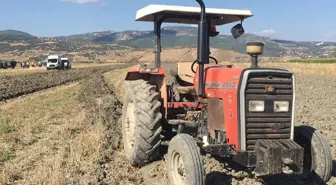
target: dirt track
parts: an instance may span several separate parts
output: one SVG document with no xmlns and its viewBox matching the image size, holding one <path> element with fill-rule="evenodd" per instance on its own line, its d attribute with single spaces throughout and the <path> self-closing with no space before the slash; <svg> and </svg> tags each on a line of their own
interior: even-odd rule
<svg viewBox="0 0 336 185">
<path fill-rule="evenodd" d="M 332 148 L 333 157 L 336 158 L 336 128 L 334 125 L 336 122 L 336 80 L 334 77 L 320 76 L 297 76 L 297 86 L 296 125 L 304 124 L 313 126 L 325 134 Z M 166 184 L 166 178 L 165 163 L 163 158 L 161 161 L 156 161 L 146 166 L 139 169 L 133 168 L 126 162 L 122 153 L 122 147 L 120 143 L 121 134 L 120 131 L 120 123 L 118 123 L 118 117 L 120 116 L 121 104 L 118 100 L 112 100 L 109 106 L 113 106 L 112 111 L 108 109 L 104 109 L 109 117 L 108 122 L 113 124 L 107 127 L 107 143 L 109 143 L 103 153 L 103 163 L 102 167 L 104 172 L 104 177 L 101 184 L 132 184 L 136 185 L 157 184 Z M 290 184 L 297 185 L 301 184 L 297 178 L 281 176 L 262 180 L 253 178 L 245 171 L 233 166 L 226 166 L 227 163 L 221 163 L 205 155 L 204 159 L 206 163 L 207 179 L 207 184 L 212 185 L 231 185 L 245 184 L 260 185 L 264 184 L 271 185 L 275 185 Z M 327 185 L 332 185 L 336 184 L 336 178 L 334 176 Z M 314 185 L 314 183 L 309 184 Z"/>
</svg>

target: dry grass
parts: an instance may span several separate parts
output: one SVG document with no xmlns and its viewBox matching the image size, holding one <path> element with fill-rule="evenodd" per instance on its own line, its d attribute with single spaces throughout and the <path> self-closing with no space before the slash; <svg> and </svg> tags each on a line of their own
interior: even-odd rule
<svg viewBox="0 0 336 185">
<path fill-rule="evenodd" d="M 91 181 L 95 181 L 95 172 L 98 165 L 101 142 L 102 126 L 98 124 L 96 125 L 88 124 L 85 110 L 81 107 L 76 99 L 80 88 L 80 84 L 73 84 L 69 86 L 60 87 L 49 90 L 4 104 L 0 108 L 0 160 L 0 168 L 2 172 L 0 182 L 4 184 L 15 182 L 15 184 L 87 184 Z"/>
</svg>

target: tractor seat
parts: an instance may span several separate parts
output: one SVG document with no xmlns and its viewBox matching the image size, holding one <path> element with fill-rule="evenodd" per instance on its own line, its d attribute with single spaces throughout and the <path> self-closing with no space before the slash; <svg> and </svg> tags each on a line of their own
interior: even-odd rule
<svg viewBox="0 0 336 185">
<path fill-rule="evenodd" d="M 178 74 L 176 71 L 172 70 L 170 70 L 170 75 L 175 78 L 177 83 L 179 84 L 177 85 L 184 86 L 193 86 L 193 83 L 191 83 L 182 79 Z"/>
<path fill-rule="evenodd" d="M 191 64 L 187 63 L 178 63 L 178 72 L 174 70 L 170 70 L 170 75 L 174 78 L 174 82 L 177 84 L 176 89 L 182 94 L 194 94 L 196 93 L 193 82 L 194 74 L 190 71 L 184 69 L 190 69 Z"/>
</svg>

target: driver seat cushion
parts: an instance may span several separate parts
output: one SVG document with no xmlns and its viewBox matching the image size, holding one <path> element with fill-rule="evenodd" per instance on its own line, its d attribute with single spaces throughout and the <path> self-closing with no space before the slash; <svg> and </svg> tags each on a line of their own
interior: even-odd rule
<svg viewBox="0 0 336 185">
<path fill-rule="evenodd" d="M 177 86 L 176 88 L 180 94 L 196 94 L 196 92 L 194 86 Z"/>
<path fill-rule="evenodd" d="M 170 71 L 171 76 L 174 77 L 178 85 L 176 86 L 175 87 L 177 91 L 181 94 L 193 94 L 195 93 L 195 89 L 193 85 L 193 82 L 194 74 L 191 70 L 191 67 L 192 63 L 187 62 L 185 63 L 178 63 L 177 68 L 178 69 L 177 72 L 173 70 Z"/>
<path fill-rule="evenodd" d="M 177 70 L 178 68 L 178 72 L 177 72 L 179 76 L 182 80 L 193 84 L 194 76 L 194 74 L 191 69 L 192 63 L 193 62 L 180 62 L 182 63 L 178 63 Z"/>
</svg>

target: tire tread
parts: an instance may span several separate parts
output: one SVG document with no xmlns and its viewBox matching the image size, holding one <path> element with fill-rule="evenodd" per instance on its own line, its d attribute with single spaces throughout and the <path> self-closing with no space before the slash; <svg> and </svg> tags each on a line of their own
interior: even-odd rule
<svg viewBox="0 0 336 185">
<path fill-rule="evenodd" d="M 162 129 L 160 120 L 162 119 L 162 114 L 160 111 L 161 104 L 159 100 L 159 94 L 156 90 L 156 86 L 150 85 L 147 81 L 143 80 L 137 80 L 129 82 L 127 89 L 130 96 L 125 95 L 124 102 L 127 101 L 130 97 L 134 99 L 136 106 L 136 126 L 135 139 L 136 137 L 134 148 L 131 159 L 129 159 L 132 165 L 137 166 L 142 166 L 158 157 L 159 153 L 159 147 L 161 144 L 161 140 L 160 136 Z"/>
<path fill-rule="evenodd" d="M 332 154 L 329 146 L 329 142 L 324 138 L 322 134 L 320 134 L 317 130 L 312 127 L 305 125 L 301 125 L 296 128 L 299 132 L 307 138 L 309 138 L 309 140 L 312 144 L 316 143 L 317 144 L 313 147 L 317 147 L 317 151 L 321 151 L 320 155 L 318 155 L 319 159 L 321 157 L 324 163 L 322 164 L 317 164 L 320 165 L 324 165 L 323 169 L 321 170 L 320 174 L 315 175 L 320 177 L 320 180 L 317 176 L 317 180 L 319 184 L 322 184 L 329 181 L 331 179 L 332 167 Z"/>
</svg>

